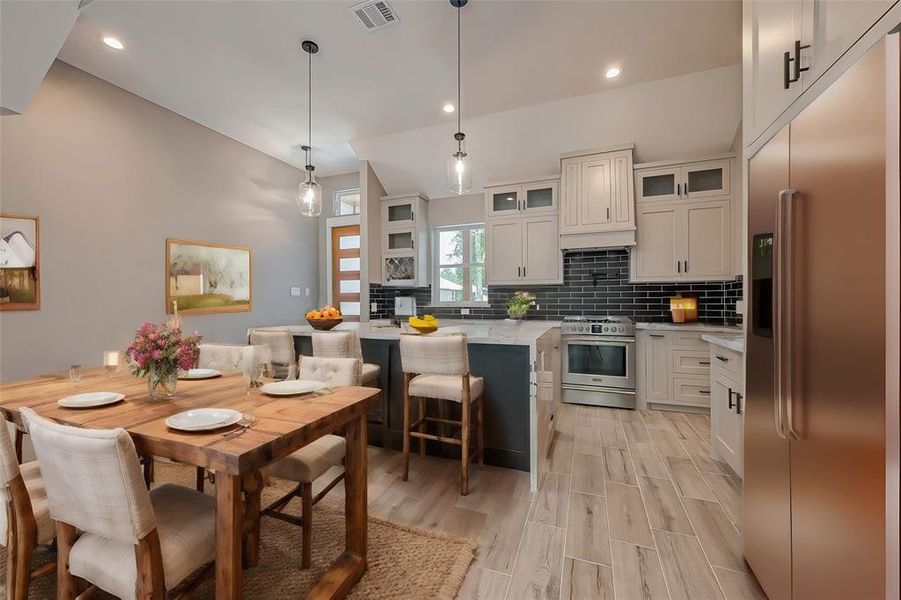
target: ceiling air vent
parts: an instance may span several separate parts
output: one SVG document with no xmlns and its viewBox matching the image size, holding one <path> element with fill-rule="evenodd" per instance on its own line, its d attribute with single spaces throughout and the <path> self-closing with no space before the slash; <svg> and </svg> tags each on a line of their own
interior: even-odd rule
<svg viewBox="0 0 901 600">
<path fill-rule="evenodd" d="M 368 1 L 352 7 L 351 10 L 367 30 L 374 30 L 383 28 L 396 23 L 399 21 L 397 14 L 389 5 L 385 0 L 377 0 L 375 1 Z"/>
</svg>

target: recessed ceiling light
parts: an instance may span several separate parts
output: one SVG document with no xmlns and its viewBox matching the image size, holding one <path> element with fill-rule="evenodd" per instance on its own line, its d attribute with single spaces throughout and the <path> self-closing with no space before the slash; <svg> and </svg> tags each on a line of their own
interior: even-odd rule
<svg viewBox="0 0 901 600">
<path fill-rule="evenodd" d="M 448 103 L 443 106 L 443 111 L 446 113 L 451 113 L 455 111 L 455 108 L 453 104 Z"/>
<path fill-rule="evenodd" d="M 124 44 L 118 39 L 114 37 L 110 36 L 105 36 L 101 39 L 105 45 L 116 50 L 120 50 L 124 49 Z"/>
<path fill-rule="evenodd" d="M 621 73 L 621 69 L 618 67 L 610 67 L 606 72 L 606 78 L 611 79 L 618 77 Z"/>
</svg>

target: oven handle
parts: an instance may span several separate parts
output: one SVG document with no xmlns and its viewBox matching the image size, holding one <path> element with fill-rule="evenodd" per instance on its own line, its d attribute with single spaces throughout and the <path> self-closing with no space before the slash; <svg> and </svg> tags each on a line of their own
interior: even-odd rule
<svg viewBox="0 0 901 600">
<path fill-rule="evenodd" d="M 597 336 L 573 336 L 575 337 L 564 336 L 563 339 L 565 343 L 578 342 L 576 343 L 591 342 L 607 343 L 612 342 L 626 344 L 634 344 L 636 340 L 633 338 Z"/>
</svg>

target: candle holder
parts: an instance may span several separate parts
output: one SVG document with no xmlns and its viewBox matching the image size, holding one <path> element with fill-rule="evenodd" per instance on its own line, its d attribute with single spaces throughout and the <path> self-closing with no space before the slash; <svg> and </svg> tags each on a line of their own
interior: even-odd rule
<svg viewBox="0 0 901 600">
<path fill-rule="evenodd" d="M 118 371 L 120 364 L 120 355 L 119 351 L 104 351 L 102 354 L 102 363 L 105 368 L 108 377 L 110 378 Z"/>
</svg>

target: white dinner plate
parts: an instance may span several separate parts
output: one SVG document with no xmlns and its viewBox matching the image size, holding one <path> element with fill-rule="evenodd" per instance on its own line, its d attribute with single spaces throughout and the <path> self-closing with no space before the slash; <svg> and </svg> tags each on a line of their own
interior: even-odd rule
<svg viewBox="0 0 901 600">
<path fill-rule="evenodd" d="M 186 411 L 170 416 L 164 421 L 169 428 L 185 431 L 203 431 L 216 429 L 234 424 L 242 420 L 243 416 L 239 411 L 221 408 L 200 408 Z"/>
<path fill-rule="evenodd" d="M 123 394 L 116 392 L 88 392 L 69 396 L 58 401 L 58 406 L 69 408 L 87 408 L 105 406 L 119 402 L 125 398 Z"/>
<path fill-rule="evenodd" d="M 287 380 L 278 382 L 267 383 L 260 388 L 261 392 L 268 395 L 279 396 L 289 396 L 307 394 L 328 387 L 326 383 L 320 381 L 310 380 Z"/>
<path fill-rule="evenodd" d="M 180 371 L 178 378 L 184 380 L 207 379 L 218 377 L 223 374 L 218 370 L 209 368 L 195 368 L 187 371 Z"/>
</svg>

